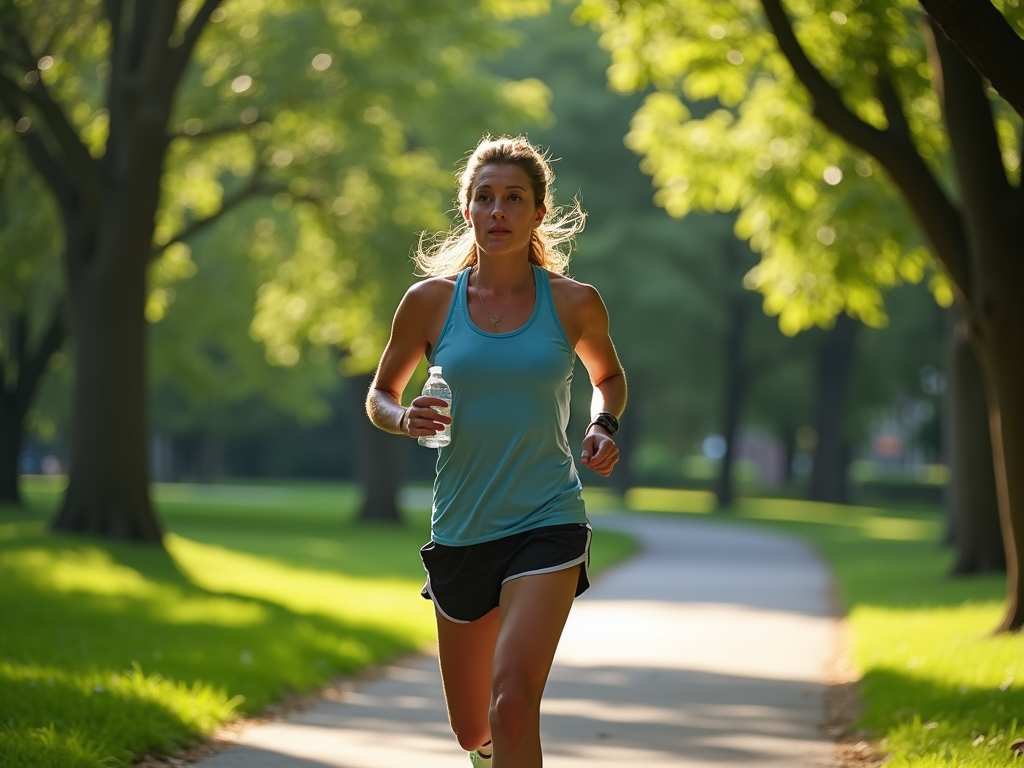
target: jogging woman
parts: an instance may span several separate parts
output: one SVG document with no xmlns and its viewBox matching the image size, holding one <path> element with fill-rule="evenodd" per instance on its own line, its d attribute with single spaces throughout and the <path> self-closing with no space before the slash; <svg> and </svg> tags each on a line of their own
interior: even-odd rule
<svg viewBox="0 0 1024 768">
<path fill-rule="evenodd" d="M 540 700 L 573 598 L 586 590 L 591 532 L 566 434 L 573 364 L 578 355 L 592 381 L 591 419 L 582 444 L 581 463 L 607 477 L 620 457 L 613 438 L 626 401 L 626 380 L 610 337 L 607 309 L 595 288 L 564 276 L 571 245 L 585 218 L 577 206 L 560 213 L 551 202 L 552 169 L 542 154 L 524 138 L 484 138 L 472 154 L 460 176 L 459 207 L 465 222 L 428 247 L 422 239 L 415 261 L 427 278 L 411 286 L 396 311 L 390 337 L 367 398 L 367 413 L 376 427 L 415 438 L 435 434 L 451 423 L 451 443 L 439 449 L 432 507 L 431 541 L 420 550 L 428 578 L 422 592 L 435 606 L 441 674 L 451 727 L 474 765 L 495 768 L 540 768 Z M 451 418 L 440 415 L 431 407 L 449 405 L 440 399 L 420 395 L 403 407 L 403 391 L 423 357 L 441 369 L 452 390 Z"/>
</svg>

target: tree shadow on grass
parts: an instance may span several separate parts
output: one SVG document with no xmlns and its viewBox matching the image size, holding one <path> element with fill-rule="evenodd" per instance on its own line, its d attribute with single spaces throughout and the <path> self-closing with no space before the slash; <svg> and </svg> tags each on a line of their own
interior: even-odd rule
<svg viewBox="0 0 1024 768">
<path fill-rule="evenodd" d="M 922 724 L 937 723 L 948 720 L 956 722 L 969 733 L 973 731 L 985 733 L 992 727 L 1010 729 L 1016 721 L 1018 728 L 1024 729 L 1024 687 L 1019 683 L 988 687 L 972 685 L 940 683 L 919 675 L 913 675 L 890 669 L 875 668 L 865 673 L 860 685 L 863 698 L 877 700 L 879 705 L 861 719 L 861 724 L 872 729 L 883 730 L 898 725 L 918 721 Z"/>
</svg>

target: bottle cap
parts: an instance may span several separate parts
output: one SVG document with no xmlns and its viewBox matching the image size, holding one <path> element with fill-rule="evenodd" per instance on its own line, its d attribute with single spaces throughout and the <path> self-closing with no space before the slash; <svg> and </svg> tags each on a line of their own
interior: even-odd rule
<svg viewBox="0 0 1024 768">
<path fill-rule="evenodd" d="M 442 372 L 442 366 L 431 366 L 427 368 L 429 374 L 435 374 L 440 375 Z"/>
</svg>

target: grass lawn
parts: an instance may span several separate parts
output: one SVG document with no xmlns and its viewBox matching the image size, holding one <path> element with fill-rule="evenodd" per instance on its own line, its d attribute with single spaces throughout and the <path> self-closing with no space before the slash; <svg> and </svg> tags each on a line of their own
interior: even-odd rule
<svg viewBox="0 0 1024 768">
<path fill-rule="evenodd" d="M 48 534 L 45 525 L 59 497 L 59 489 L 41 480 L 27 481 L 28 511 L 0 507 L 0 765 L 24 768 L 91 768 L 129 765 L 136 755 L 168 753 L 211 732 L 237 715 L 253 713 L 290 692 L 310 689 L 338 674 L 349 673 L 427 647 L 434 639 L 432 609 L 418 594 L 424 577 L 417 550 L 428 539 L 429 519 L 423 491 L 404 494 L 405 526 L 357 526 L 351 522 L 359 498 L 352 486 L 311 484 L 215 486 L 156 486 L 156 505 L 168 531 L 166 550 Z M 592 568 L 597 571 L 631 554 L 635 545 L 628 537 L 601 531 L 594 538 Z"/>
<path fill-rule="evenodd" d="M 800 536 L 814 545 L 832 568 L 853 634 L 853 662 L 862 674 L 861 693 L 865 709 L 857 727 L 867 730 L 891 757 L 888 768 L 993 768 L 1024 764 L 1008 747 L 1014 739 L 1024 737 L 1024 635 L 993 637 L 991 633 L 1002 617 L 1005 582 L 1003 577 L 949 578 L 953 554 L 939 544 L 944 526 L 938 509 L 919 507 L 887 508 L 830 505 L 778 499 L 741 499 L 730 513 L 716 518 L 769 527 Z M 633 509 L 709 516 L 714 500 L 707 492 L 636 488 L 627 493 L 625 501 Z"/>
</svg>

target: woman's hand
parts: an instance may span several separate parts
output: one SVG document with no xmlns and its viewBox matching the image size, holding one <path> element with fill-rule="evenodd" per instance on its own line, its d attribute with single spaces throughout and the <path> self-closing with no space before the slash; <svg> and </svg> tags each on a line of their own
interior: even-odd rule
<svg viewBox="0 0 1024 768">
<path fill-rule="evenodd" d="M 610 475 L 619 458 L 619 451 L 613 439 L 598 425 L 592 425 L 583 441 L 581 459 L 583 464 L 596 472 L 605 478 Z"/>
<path fill-rule="evenodd" d="M 421 395 L 413 399 L 402 420 L 402 432 L 411 437 L 433 436 L 440 432 L 452 422 L 452 418 L 440 414 L 434 410 L 433 406 L 445 408 L 450 405 L 447 401 L 434 397 Z"/>
</svg>

